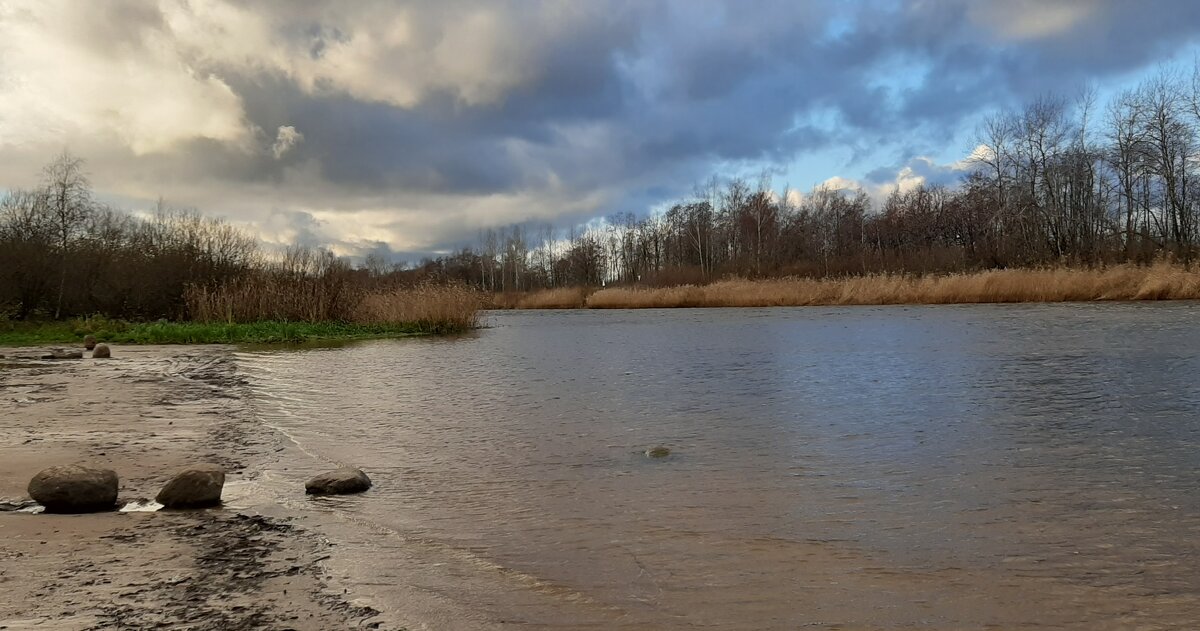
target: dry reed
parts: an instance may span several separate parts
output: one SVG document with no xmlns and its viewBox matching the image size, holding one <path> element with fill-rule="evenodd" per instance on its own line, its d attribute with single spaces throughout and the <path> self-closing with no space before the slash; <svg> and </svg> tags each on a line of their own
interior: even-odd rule
<svg viewBox="0 0 1200 631">
<path fill-rule="evenodd" d="M 460 286 L 438 286 L 428 285 L 414 288 L 367 293 L 363 296 L 354 310 L 353 321 L 362 324 L 404 323 L 413 324 L 423 331 L 435 333 L 459 332 L 478 327 L 478 314 L 483 302 L 479 292 Z"/>
<path fill-rule="evenodd" d="M 289 278 L 263 275 L 226 283 L 215 287 L 192 287 L 185 293 L 191 319 L 198 322 L 246 323 L 268 321 L 315 322 L 343 322 L 366 325 L 410 325 L 417 330 L 434 333 L 458 332 L 476 327 L 483 302 L 480 293 L 464 287 L 426 285 L 404 289 L 369 289 L 321 278 Z"/>
<path fill-rule="evenodd" d="M 1147 267 L 1123 265 L 1100 269 L 1009 269 L 958 274 L 925 276 L 885 274 L 823 279 L 789 278 L 765 280 L 727 280 L 705 285 L 687 285 L 663 288 L 611 288 L 599 290 L 587 297 L 584 306 L 590 308 L 759 307 L 776 306 L 985 303 L 1200 299 L 1200 271 L 1176 264 L 1161 262 Z M 520 308 L 535 308 L 544 302 L 534 293 L 517 302 Z"/>
<path fill-rule="evenodd" d="M 493 298 L 491 307 L 497 309 L 576 309 L 585 307 L 590 290 L 584 287 L 572 287 L 568 288 L 555 288 L 536 291 L 532 292 L 496 294 Z"/>
</svg>

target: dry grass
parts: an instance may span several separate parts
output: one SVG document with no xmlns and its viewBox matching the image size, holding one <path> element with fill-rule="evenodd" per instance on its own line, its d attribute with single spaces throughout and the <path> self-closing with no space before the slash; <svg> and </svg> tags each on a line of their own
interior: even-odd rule
<svg viewBox="0 0 1200 631">
<path fill-rule="evenodd" d="M 459 332 L 475 328 L 483 301 L 480 293 L 463 287 L 429 285 L 406 289 L 373 290 L 318 278 L 290 279 L 262 275 L 213 287 L 191 287 L 186 295 L 191 320 L 205 323 L 248 323 L 268 321 L 291 322 L 343 322 L 361 325 L 409 325 L 415 330 L 433 333 Z"/>
<path fill-rule="evenodd" d="M 1200 271 L 1177 264 L 1159 263 L 1148 267 L 1125 265 L 1099 269 L 1044 269 L 998 270 L 962 274 L 918 276 L 885 274 L 833 279 L 788 278 L 769 280 L 728 280 L 705 285 L 688 285 L 665 288 L 612 288 L 599 290 L 587 297 L 585 308 L 760 307 L 773 306 L 985 303 L 1200 299 Z M 542 302 L 535 293 L 518 303 L 520 308 L 534 308 Z"/>
<path fill-rule="evenodd" d="M 492 308 L 499 309 L 575 309 L 585 307 L 590 290 L 584 287 L 573 287 L 569 288 L 557 288 L 541 290 L 532 292 L 495 294 L 492 301 Z"/>
<path fill-rule="evenodd" d="M 191 286 L 185 292 L 185 298 L 192 321 L 239 323 L 262 321 L 318 322 L 323 321 L 346 320 L 359 297 L 343 283 L 329 282 L 314 278 L 290 278 L 272 275 L 257 275 L 226 282 L 213 287 Z"/>
<path fill-rule="evenodd" d="M 479 292 L 460 286 L 430 286 L 370 293 L 363 296 L 353 312 L 352 322 L 363 324 L 402 323 L 415 324 L 420 330 L 435 333 L 448 333 L 464 331 L 478 327 L 478 312 L 484 304 Z"/>
</svg>

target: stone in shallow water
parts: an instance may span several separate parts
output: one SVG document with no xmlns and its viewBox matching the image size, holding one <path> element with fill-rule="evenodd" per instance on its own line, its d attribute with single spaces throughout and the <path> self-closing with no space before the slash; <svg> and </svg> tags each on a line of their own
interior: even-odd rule
<svg viewBox="0 0 1200 631">
<path fill-rule="evenodd" d="M 32 478 L 27 489 L 30 497 L 44 506 L 47 512 L 58 513 L 85 513 L 112 509 L 116 502 L 119 484 L 117 474 L 112 470 L 92 468 L 80 465 L 64 465 L 44 469 Z"/>
<path fill-rule="evenodd" d="M 46 360 L 59 360 L 82 359 L 84 354 L 80 351 L 71 351 L 55 350 L 51 352 L 43 355 L 42 354 L 41 359 Z"/>
<path fill-rule="evenodd" d="M 657 446 L 646 450 L 645 455 L 650 458 L 664 458 L 669 456 L 671 452 L 669 448 L 661 446 Z"/>
<path fill-rule="evenodd" d="M 372 483 L 365 473 L 359 469 L 348 467 L 344 467 L 339 469 L 319 474 L 305 483 L 306 494 L 323 495 L 329 495 L 359 493 L 368 490 Z"/>
<path fill-rule="evenodd" d="M 223 468 L 214 464 L 201 464 L 182 470 L 171 479 L 156 496 L 156 501 L 167 508 L 197 508 L 220 504 L 225 475 Z"/>
<path fill-rule="evenodd" d="M 84 341 L 84 348 L 87 350 L 93 350 L 97 344 L 97 340 L 95 336 L 90 334 L 85 336 Z"/>
<path fill-rule="evenodd" d="M 111 358 L 111 353 L 110 348 L 105 344 L 98 344 L 93 348 L 92 358 Z"/>
</svg>

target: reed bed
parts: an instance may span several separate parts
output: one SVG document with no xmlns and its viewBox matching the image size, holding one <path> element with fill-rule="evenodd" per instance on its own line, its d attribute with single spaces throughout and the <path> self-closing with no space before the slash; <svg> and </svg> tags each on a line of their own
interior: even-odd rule
<svg viewBox="0 0 1200 631">
<path fill-rule="evenodd" d="M 479 292 L 460 286 L 435 286 L 429 285 L 414 288 L 372 292 L 363 295 L 353 312 L 352 321 L 361 324 L 406 323 L 415 325 L 420 331 L 432 333 L 450 333 L 466 331 L 478 327 L 478 315 L 484 300 Z"/>
<path fill-rule="evenodd" d="M 787 278 L 764 280 L 725 280 L 706 285 L 689 285 L 661 288 L 607 288 L 590 293 L 580 307 L 602 309 L 705 307 L 757 307 L 780 306 L 997 303 L 1200 299 L 1200 271 L 1182 265 L 1163 262 L 1148 266 L 1119 265 L 1102 269 L 1014 269 L 943 275 L 876 274 L 843 278 Z M 535 292 L 516 302 L 518 308 L 535 308 L 544 302 Z"/>
<path fill-rule="evenodd" d="M 591 290 L 584 287 L 572 287 L 568 288 L 557 288 L 521 293 L 512 292 L 497 294 L 493 297 L 491 307 L 497 309 L 576 309 L 585 307 Z"/>
<path fill-rule="evenodd" d="M 263 276 L 244 279 L 212 287 L 191 287 L 186 295 L 191 320 L 204 323 L 305 322 L 340 322 L 363 326 L 405 326 L 419 332 L 432 333 L 455 333 L 475 328 L 478 324 L 478 313 L 484 305 L 480 292 L 459 286 L 425 285 L 409 288 L 366 288 L 322 278 L 294 278 Z"/>
</svg>

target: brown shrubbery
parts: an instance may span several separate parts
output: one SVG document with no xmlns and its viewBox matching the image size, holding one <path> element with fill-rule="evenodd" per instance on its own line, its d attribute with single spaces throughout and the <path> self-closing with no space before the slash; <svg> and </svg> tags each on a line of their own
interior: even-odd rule
<svg viewBox="0 0 1200 631">
<path fill-rule="evenodd" d="M 278 257 L 264 250 L 252 236 L 224 222 L 189 211 L 173 211 L 160 204 L 153 215 L 143 218 L 107 208 L 94 199 L 80 159 L 64 154 L 45 168 L 43 185 L 31 191 L 11 191 L 0 197 L 0 320 L 104 316 L 132 320 L 164 319 L 230 323 L 277 322 L 332 322 L 397 326 L 431 332 L 454 332 L 474 327 L 482 301 L 479 294 L 445 279 L 415 278 L 385 264 L 358 270 L 327 251 L 293 247 Z"/>
<path fill-rule="evenodd" d="M 383 286 L 378 283 L 365 282 L 350 270 L 334 268 L 321 275 L 293 275 L 263 272 L 216 286 L 191 286 L 186 292 L 188 309 L 194 321 L 239 323 L 263 321 L 295 321 L 314 322 L 337 321 L 359 324 L 410 324 L 420 331 L 436 333 L 458 332 L 476 327 L 483 300 L 480 293 L 462 286 L 426 284 L 413 287 Z"/>
<path fill-rule="evenodd" d="M 788 278 L 765 280 L 727 280 L 709 284 L 659 288 L 622 287 L 597 290 L 575 306 L 588 308 L 761 307 L 774 306 L 1046 302 L 1200 299 L 1200 270 L 1164 261 L 1150 266 L 1119 265 L 1103 269 L 1014 269 L 943 275 L 924 275 L 879 274 L 829 279 Z M 496 308 L 537 308 L 543 304 L 558 304 L 539 296 L 552 291 L 510 297 Z"/>
<path fill-rule="evenodd" d="M 575 309 L 585 307 L 589 294 L 594 290 L 584 287 L 572 287 L 548 289 L 531 292 L 513 292 L 493 295 L 492 307 L 498 309 Z"/>
</svg>

